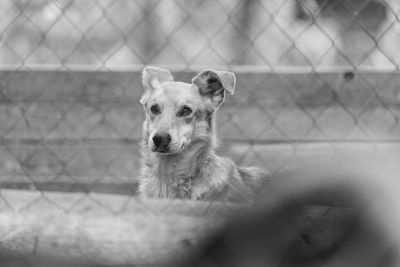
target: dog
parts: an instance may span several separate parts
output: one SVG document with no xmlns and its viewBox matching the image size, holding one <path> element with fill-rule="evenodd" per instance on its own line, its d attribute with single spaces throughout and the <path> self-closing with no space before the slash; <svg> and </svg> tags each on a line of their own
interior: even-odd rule
<svg viewBox="0 0 400 267">
<path fill-rule="evenodd" d="M 257 192 L 268 179 L 268 173 L 256 167 L 238 167 L 231 159 L 215 155 L 217 144 L 215 117 L 217 111 L 224 101 L 226 93 L 233 95 L 235 88 L 236 78 L 234 73 L 226 71 L 219 71 L 208 69 L 202 71 L 192 79 L 192 84 L 176 81 L 168 70 L 151 66 L 143 68 L 142 79 L 144 93 L 140 100 L 145 112 L 145 119 L 143 125 L 142 164 L 139 182 L 139 192 L 143 197 L 152 198 L 232 201 L 245 201 L 252 200 Z"/>
</svg>

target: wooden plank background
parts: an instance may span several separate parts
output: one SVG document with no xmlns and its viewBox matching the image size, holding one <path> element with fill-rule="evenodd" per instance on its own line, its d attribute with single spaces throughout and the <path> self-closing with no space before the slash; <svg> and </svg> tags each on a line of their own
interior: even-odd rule
<svg viewBox="0 0 400 267">
<path fill-rule="evenodd" d="M 6 188 L 65 191 L 104 192 L 135 194 L 139 165 L 139 146 L 143 116 L 141 107 L 138 101 L 142 92 L 139 71 L 108 72 L 104 71 L 2 70 L 0 77 L 0 186 Z M 400 72 L 361 70 L 355 73 L 343 68 L 317 72 L 301 71 L 252 72 L 245 70 L 237 71 L 237 86 L 235 95 L 227 97 L 226 102 L 218 113 L 218 128 L 221 141 L 220 154 L 234 158 L 239 164 L 260 166 L 274 172 L 288 166 L 345 148 L 353 148 L 359 150 L 389 150 L 399 156 L 400 126 Z M 191 72 L 175 72 L 175 79 L 187 82 L 197 73 Z"/>
</svg>

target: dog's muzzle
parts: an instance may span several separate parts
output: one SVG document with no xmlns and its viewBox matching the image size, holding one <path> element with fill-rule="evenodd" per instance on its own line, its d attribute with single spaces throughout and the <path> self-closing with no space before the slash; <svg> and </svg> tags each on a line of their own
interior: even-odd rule
<svg viewBox="0 0 400 267">
<path fill-rule="evenodd" d="M 154 134 L 152 140 L 153 142 L 155 147 L 155 151 L 158 152 L 164 153 L 168 152 L 168 147 L 171 141 L 171 135 L 167 133 L 163 132 L 162 132 Z"/>
</svg>

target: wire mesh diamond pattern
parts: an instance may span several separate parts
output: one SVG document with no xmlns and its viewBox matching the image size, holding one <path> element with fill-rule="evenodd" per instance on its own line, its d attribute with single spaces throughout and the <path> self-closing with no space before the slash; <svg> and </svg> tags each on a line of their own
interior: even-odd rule
<svg viewBox="0 0 400 267">
<path fill-rule="evenodd" d="M 237 88 L 234 96 L 227 98 L 218 115 L 218 127 L 221 144 L 219 152 L 232 158 L 239 164 L 260 166 L 274 174 L 295 163 L 306 161 L 340 149 L 343 144 L 362 149 L 379 149 L 380 145 L 392 148 L 398 156 L 400 137 L 400 96 L 399 83 L 400 3 L 395 0 L 300 0 L 293 1 L 231 0 L 182 1 L 128 0 L 76 1 L 72 0 L 7 0 L 0 3 L 0 144 L 0 206 L 5 209 L 20 211 L 44 208 L 47 204 L 67 213 L 95 205 L 110 214 L 120 214 L 135 199 L 140 158 L 141 127 L 143 118 L 142 109 L 138 101 L 141 94 L 140 71 L 145 65 L 162 65 L 176 72 L 176 79 L 188 82 L 203 66 L 229 69 L 237 73 Z M 13 191 L 24 189 L 24 197 L 15 198 Z M 70 197 L 66 198 L 59 192 L 70 192 Z"/>
</svg>

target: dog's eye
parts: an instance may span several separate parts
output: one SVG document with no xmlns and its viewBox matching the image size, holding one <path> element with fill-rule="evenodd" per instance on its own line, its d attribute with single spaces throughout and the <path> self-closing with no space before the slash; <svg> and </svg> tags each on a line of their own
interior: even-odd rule
<svg viewBox="0 0 400 267">
<path fill-rule="evenodd" d="M 161 113 L 159 106 L 156 104 L 155 104 L 150 107 L 150 111 L 155 115 L 157 115 Z"/>
<path fill-rule="evenodd" d="M 180 116 L 188 116 L 192 113 L 192 109 L 187 106 L 184 106 L 179 113 Z"/>
</svg>

